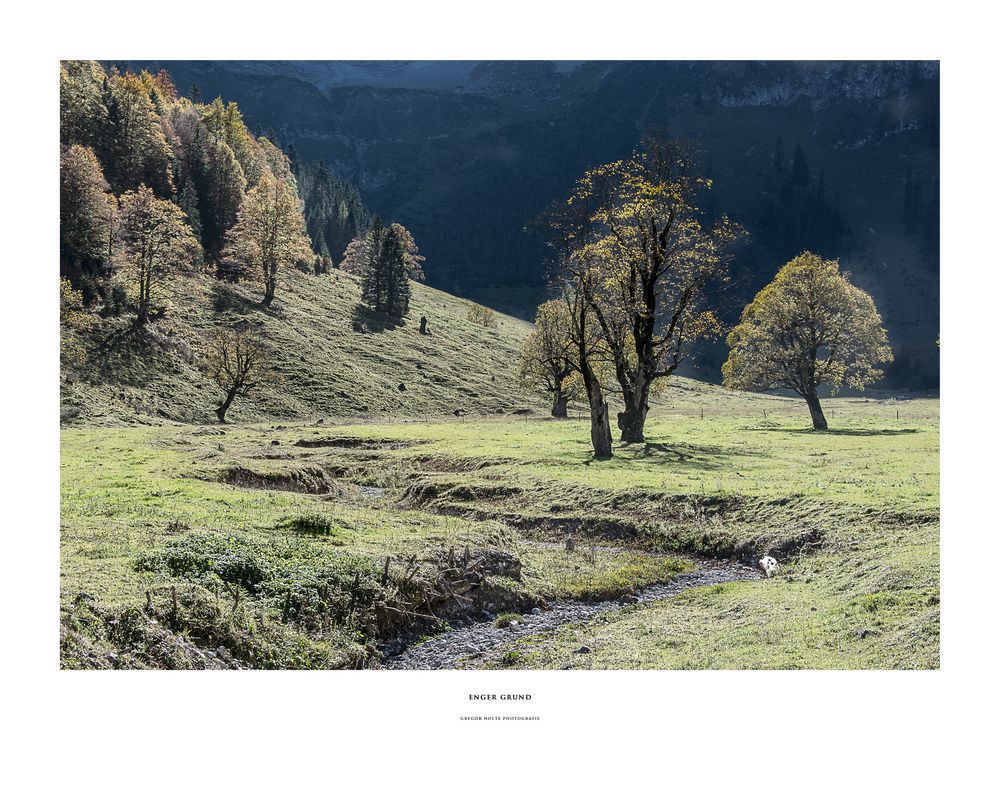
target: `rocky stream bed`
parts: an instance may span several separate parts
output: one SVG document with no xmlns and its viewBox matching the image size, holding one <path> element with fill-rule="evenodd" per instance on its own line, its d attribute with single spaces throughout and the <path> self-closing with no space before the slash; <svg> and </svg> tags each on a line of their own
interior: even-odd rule
<svg viewBox="0 0 1000 800">
<path fill-rule="evenodd" d="M 738 562 L 721 559 L 693 559 L 697 565 L 697 570 L 678 575 L 669 582 L 654 584 L 614 600 L 605 600 L 592 602 L 573 600 L 554 602 L 547 608 L 533 608 L 516 624 L 509 627 L 497 627 L 492 619 L 468 624 L 455 623 L 453 629 L 431 637 L 387 658 L 384 668 L 407 670 L 460 668 L 499 655 L 517 641 L 525 637 L 549 631 L 566 624 L 580 622 L 625 605 L 653 602 L 670 598 L 688 589 L 738 581 L 758 580 L 762 572 Z"/>
</svg>

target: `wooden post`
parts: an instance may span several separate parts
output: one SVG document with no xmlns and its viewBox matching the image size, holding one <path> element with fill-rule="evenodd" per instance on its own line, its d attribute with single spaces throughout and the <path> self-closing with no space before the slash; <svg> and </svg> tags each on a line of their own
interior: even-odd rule
<svg viewBox="0 0 1000 800">
<path fill-rule="evenodd" d="M 151 592 L 148 589 L 145 594 L 146 594 L 146 605 L 147 611 L 152 612 L 153 608 Z"/>
<path fill-rule="evenodd" d="M 176 587 L 172 585 L 171 588 L 172 610 L 172 616 L 174 621 L 176 622 L 178 615 L 178 607 L 177 598 Z"/>
<path fill-rule="evenodd" d="M 382 580 L 383 585 L 388 585 L 388 580 L 389 574 L 390 556 L 387 556 L 385 562 Z"/>
<path fill-rule="evenodd" d="M 286 590 L 285 602 L 283 607 L 282 620 L 283 623 L 287 623 L 289 617 L 291 604 L 291 590 L 290 588 Z"/>
</svg>

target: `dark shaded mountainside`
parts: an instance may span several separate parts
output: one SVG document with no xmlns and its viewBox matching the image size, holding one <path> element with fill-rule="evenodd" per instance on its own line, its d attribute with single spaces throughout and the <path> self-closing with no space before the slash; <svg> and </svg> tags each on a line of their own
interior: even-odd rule
<svg viewBox="0 0 1000 800">
<path fill-rule="evenodd" d="M 897 356 L 885 383 L 898 389 L 937 387 L 939 318 L 938 191 L 939 76 L 934 62 L 185 62 L 127 62 L 129 66 L 166 67 L 183 93 L 195 85 L 202 96 L 235 99 L 252 127 L 271 132 L 304 163 L 321 159 L 340 180 L 356 182 L 369 209 L 409 226 L 427 259 L 428 283 L 527 318 L 544 294 L 544 245 L 524 227 L 588 167 L 625 156 L 646 130 L 664 130 L 697 143 L 715 185 L 710 213 L 728 212 L 749 230 L 752 238 L 733 265 L 733 280 L 721 301 L 729 323 L 786 260 L 806 248 L 840 260 L 881 309 Z M 701 374 L 716 379 L 722 347 L 704 353 Z"/>
</svg>

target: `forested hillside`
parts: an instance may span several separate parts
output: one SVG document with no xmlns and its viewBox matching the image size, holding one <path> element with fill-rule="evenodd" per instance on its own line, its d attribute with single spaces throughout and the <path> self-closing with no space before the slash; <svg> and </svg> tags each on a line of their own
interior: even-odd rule
<svg viewBox="0 0 1000 800">
<path fill-rule="evenodd" d="M 355 188 L 333 177 L 322 164 L 293 161 L 266 136 L 252 135 L 235 103 L 179 97 L 169 74 L 107 70 L 95 62 L 65 62 L 61 68 L 61 328 L 62 422 L 101 423 L 223 419 L 231 407 L 233 420 L 279 417 L 508 413 L 530 403 L 521 389 L 511 386 L 510 367 L 530 326 L 507 317 L 488 327 L 468 319 L 472 304 L 415 284 L 423 274 L 417 245 L 404 226 L 373 221 Z M 340 262 L 352 241 L 351 258 Z"/>
<path fill-rule="evenodd" d="M 896 355 L 886 386 L 932 389 L 938 381 L 938 68 L 934 62 L 165 62 L 183 91 L 237 99 L 254 129 L 272 130 L 284 146 L 294 146 L 303 162 L 321 159 L 338 179 L 357 183 L 371 210 L 399 219 L 412 231 L 428 258 L 428 283 L 530 319 L 545 293 L 544 246 L 525 226 L 586 169 L 627 155 L 645 132 L 665 129 L 694 143 L 702 151 L 704 171 L 715 180 L 714 202 L 748 229 L 750 239 L 733 263 L 734 279 L 719 308 L 726 322 L 735 323 L 741 310 L 781 265 L 805 249 L 838 259 L 883 310 Z M 704 353 L 702 375 L 718 381 L 723 350 Z"/>
</svg>

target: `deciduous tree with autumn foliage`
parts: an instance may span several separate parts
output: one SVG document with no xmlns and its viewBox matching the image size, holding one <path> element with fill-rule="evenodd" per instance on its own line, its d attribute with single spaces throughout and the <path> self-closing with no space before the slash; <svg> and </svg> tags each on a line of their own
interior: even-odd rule
<svg viewBox="0 0 1000 800">
<path fill-rule="evenodd" d="M 739 323 L 728 336 L 730 354 L 722 368 L 725 387 L 744 390 L 791 389 L 806 400 L 815 430 L 826 430 L 828 426 L 817 393 L 819 385 L 828 384 L 835 390 L 846 385 L 859 390 L 884 377 L 880 366 L 892 362 L 893 356 L 881 318 L 870 295 L 851 283 L 849 274 L 841 271 L 838 262 L 805 251 L 782 267 L 773 281 L 761 291 L 743 312 Z"/>
<path fill-rule="evenodd" d="M 269 307 L 274 300 L 279 273 L 301 262 L 312 263 L 313 256 L 307 236 L 300 202 L 292 186 L 286 181 L 266 175 L 245 197 L 239 211 L 236 223 L 227 234 L 223 259 L 236 264 L 246 273 L 260 280 L 263 287 L 262 306 Z"/>
<path fill-rule="evenodd" d="M 517 377 L 524 386 L 547 395 L 552 401 L 552 417 L 567 418 L 567 403 L 580 394 L 580 376 L 575 364 L 574 344 L 571 336 L 572 322 L 568 305 L 561 300 L 551 300 L 539 306 L 535 320 L 535 329 L 524 341 L 518 367 Z"/>
<path fill-rule="evenodd" d="M 181 209 L 171 202 L 157 198 L 149 187 L 141 185 L 137 190 L 124 193 L 120 199 L 119 210 L 120 219 L 117 240 L 113 258 L 117 267 L 127 278 L 134 295 L 137 323 L 141 326 L 148 322 L 153 305 L 154 292 L 173 271 L 192 265 L 200 258 L 200 249 Z"/>
<path fill-rule="evenodd" d="M 642 442 L 650 395 L 657 383 L 674 373 L 700 339 L 722 332 L 709 301 L 709 286 L 726 281 L 733 245 L 743 234 L 741 227 L 723 216 L 711 221 L 702 210 L 701 196 L 711 189 L 711 181 L 699 175 L 691 147 L 673 140 L 647 136 L 630 158 L 587 170 L 562 208 L 554 216 L 566 249 L 561 263 L 569 282 L 582 291 L 603 334 L 621 391 L 625 409 L 617 416 L 623 442 Z"/>
</svg>

